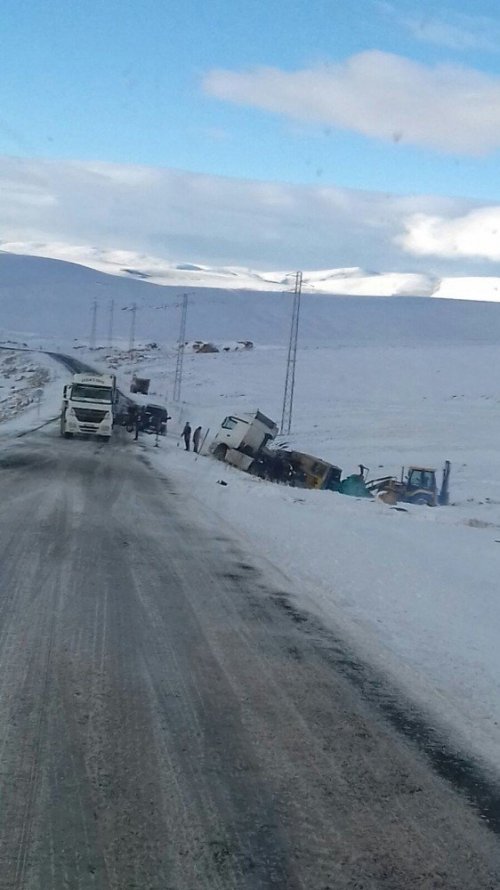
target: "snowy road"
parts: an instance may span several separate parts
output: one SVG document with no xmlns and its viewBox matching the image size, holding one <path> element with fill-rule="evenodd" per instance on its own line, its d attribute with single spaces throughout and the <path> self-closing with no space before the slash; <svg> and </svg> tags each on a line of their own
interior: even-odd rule
<svg viewBox="0 0 500 890">
<path fill-rule="evenodd" d="M 198 525 L 191 508 L 168 480 L 159 480 L 128 441 L 102 445 L 87 441 L 65 441 L 45 429 L 0 452 L 1 507 L 0 520 L 0 886 L 4 890 L 199 890 L 312 890 L 432 888 L 492 888 L 500 885 L 500 857 L 497 840 L 469 807 L 367 703 L 328 658 L 329 634 L 292 607 L 277 577 L 265 577 L 215 519 L 212 534 Z"/>
</svg>

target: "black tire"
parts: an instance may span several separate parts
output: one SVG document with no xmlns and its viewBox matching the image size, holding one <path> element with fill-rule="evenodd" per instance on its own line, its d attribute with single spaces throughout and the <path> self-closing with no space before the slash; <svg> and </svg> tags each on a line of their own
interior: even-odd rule
<svg viewBox="0 0 500 890">
<path fill-rule="evenodd" d="M 219 460 L 224 461 L 228 450 L 227 446 L 223 443 L 219 443 L 216 447 L 214 451 L 214 457 Z"/>
<path fill-rule="evenodd" d="M 253 461 L 249 466 L 248 473 L 253 476 L 263 479 L 265 478 L 265 473 L 264 469 L 257 461 Z"/>
<path fill-rule="evenodd" d="M 111 437 L 109 436 L 102 436 L 100 437 L 99 437 L 101 442 L 105 443 L 109 443 Z"/>
<path fill-rule="evenodd" d="M 412 502 L 417 505 L 422 505 L 431 506 L 431 503 L 427 495 L 419 495 L 418 496 L 414 498 Z"/>
<path fill-rule="evenodd" d="M 63 434 L 63 435 L 65 439 L 69 439 L 73 438 L 73 433 L 65 431 Z"/>
</svg>

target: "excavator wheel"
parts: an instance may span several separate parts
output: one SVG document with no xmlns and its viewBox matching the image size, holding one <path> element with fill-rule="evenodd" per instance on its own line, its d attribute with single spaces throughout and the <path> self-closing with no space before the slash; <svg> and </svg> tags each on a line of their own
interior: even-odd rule
<svg viewBox="0 0 500 890">
<path fill-rule="evenodd" d="M 432 506 L 432 504 L 430 498 L 426 495 L 419 495 L 414 498 L 411 502 L 418 505 L 423 505 Z"/>
</svg>

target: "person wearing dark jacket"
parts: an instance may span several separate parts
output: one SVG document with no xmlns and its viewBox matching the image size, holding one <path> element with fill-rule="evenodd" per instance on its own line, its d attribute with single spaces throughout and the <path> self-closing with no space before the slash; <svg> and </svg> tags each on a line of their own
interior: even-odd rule
<svg viewBox="0 0 500 890">
<path fill-rule="evenodd" d="M 190 449 L 191 431 L 191 427 L 189 423 L 190 422 L 186 422 L 182 433 L 182 437 L 184 440 L 185 446 L 185 450 L 189 451 Z"/>
<path fill-rule="evenodd" d="M 196 454 L 197 452 L 198 454 L 201 437 L 202 428 L 203 427 L 199 426 L 194 430 L 193 437 L 193 449 Z"/>
</svg>

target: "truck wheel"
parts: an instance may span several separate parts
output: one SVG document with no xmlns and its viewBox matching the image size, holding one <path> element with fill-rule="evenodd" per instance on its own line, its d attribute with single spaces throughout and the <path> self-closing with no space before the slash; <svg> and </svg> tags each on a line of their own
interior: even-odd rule
<svg viewBox="0 0 500 890">
<path fill-rule="evenodd" d="M 73 433 L 65 431 L 63 434 L 64 438 L 69 439 L 73 438 Z"/>
<path fill-rule="evenodd" d="M 110 439 L 110 436 L 101 436 L 100 439 L 103 443 L 109 443 Z"/>
<path fill-rule="evenodd" d="M 263 479 L 265 478 L 265 474 L 264 469 L 257 461 L 253 461 L 249 466 L 248 473 L 253 476 Z"/>
<path fill-rule="evenodd" d="M 219 460 L 224 461 L 226 456 L 227 451 L 227 447 L 224 443 L 219 443 L 216 447 L 214 451 L 214 457 Z"/>
</svg>

